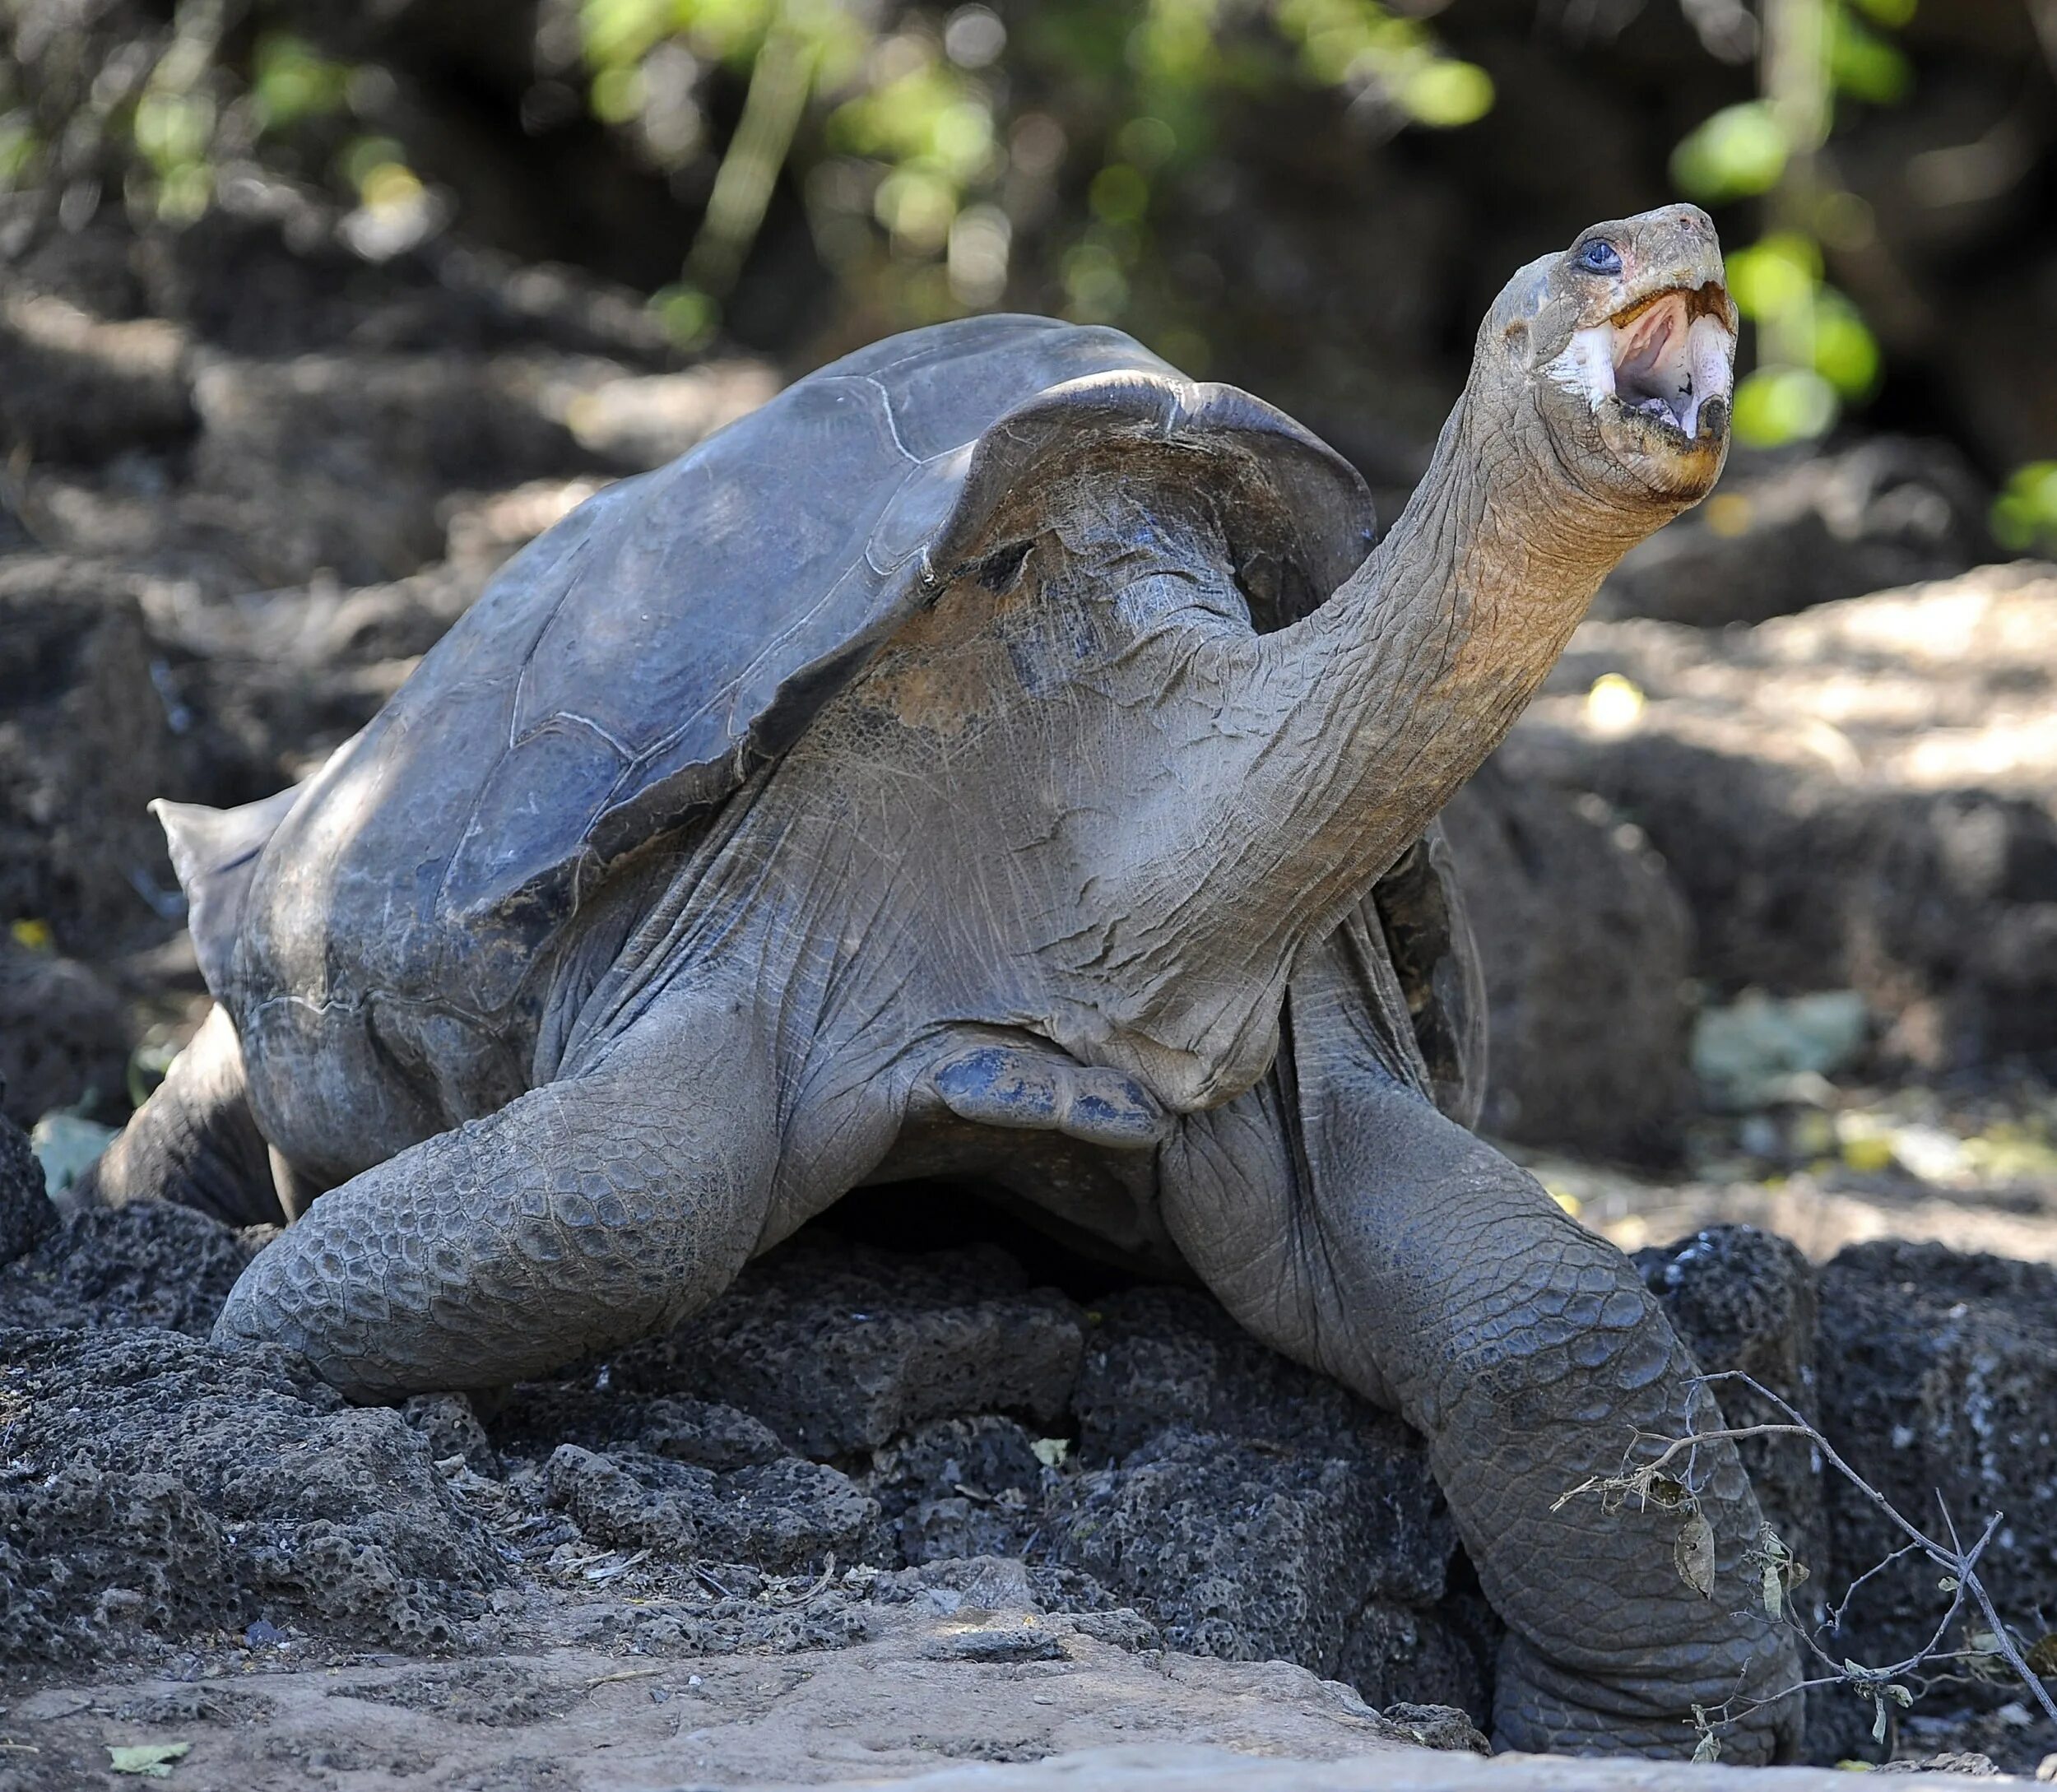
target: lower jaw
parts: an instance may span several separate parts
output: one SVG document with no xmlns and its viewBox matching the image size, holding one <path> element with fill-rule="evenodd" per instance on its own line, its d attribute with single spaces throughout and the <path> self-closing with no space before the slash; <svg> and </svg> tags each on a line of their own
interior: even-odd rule
<svg viewBox="0 0 2057 1792">
<path fill-rule="evenodd" d="M 1623 409 L 1604 431 L 1623 465 L 1632 467 L 1651 489 L 1690 500 L 1704 494 L 1719 476 L 1729 442 L 1725 409 L 1716 402 L 1702 411 L 1697 434 L 1689 439 L 1670 423 Z"/>
</svg>

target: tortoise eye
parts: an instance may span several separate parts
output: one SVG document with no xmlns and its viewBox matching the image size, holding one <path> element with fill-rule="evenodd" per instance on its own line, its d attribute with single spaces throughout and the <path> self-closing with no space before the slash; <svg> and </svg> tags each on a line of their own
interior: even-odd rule
<svg viewBox="0 0 2057 1792">
<path fill-rule="evenodd" d="M 1621 258 L 1615 247 L 1604 239 L 1595 239 L 1586 244 L 1579 252 L 1577 260 L 1581 267 L 1593 273 L 1604 275 L 1618 275 L 1622 270 Z"/>
</svg>

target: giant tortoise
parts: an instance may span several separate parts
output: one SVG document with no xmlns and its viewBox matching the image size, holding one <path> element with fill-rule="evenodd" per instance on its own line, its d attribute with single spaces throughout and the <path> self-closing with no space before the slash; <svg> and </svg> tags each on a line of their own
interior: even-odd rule
<svg viewBox="0 0 2057 1792">
<path fill-rule="evenodd" d="M 1694 1704 L 1735 1710 L 1729 1757 L 1764 1759 L 1790 1743 L 1790 1656 L 1748 1596 L 1758 1511 L 1730 1444 L 1696 1451 L 1691 1493 L 1720 1543 L 1711 1598 L 1685 1584 L 1674 1559 L 1682 1513 L 1552 1503 L 1645 1434 L 1716 1422 L 1693 1363 L 1631 1266 L 1472 1132 L 1483 1066 L 1478 973 L 1435 815 L 1520 713 L 1620 555 L 1711 488 L 1725 459 L 1735 320 L 1709 220 L 1681 206 L 1597 226 L 1514 276 L 1479 328 L 1470 375 L 1412 502 L 1381 538 L 1359 476 L 1309 431 L 1238 389 L 1190 380 L 1116 330 L 1005 315 L 943 324 L 876 344 L 824 369 L 667 467 L 602 491 L 517 556 L 366 728 L 302 786 L 232 813 L 163 807 L 214 1014 L 101 1166 L 100 1197 L 169 1196 L 236 1219 L 290 1219 L 236 1285 L 216 1338 L 287 1343 L 355 1397 L 500 1385 L 675 1324 L 721 1291 L 742 1265 L 860 1184 L 951 1171 L 1131 1258 L 1198 1279 L 1255 1335 L 1417 1427 L 1507 1636 L 1495 1695 L 1497 1739 L 1523 1748 L 1689 1752 Z"/>
</svg>

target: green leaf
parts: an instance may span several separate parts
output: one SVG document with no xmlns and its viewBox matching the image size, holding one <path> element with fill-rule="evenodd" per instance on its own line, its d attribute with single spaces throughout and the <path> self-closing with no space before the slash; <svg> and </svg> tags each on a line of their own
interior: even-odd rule
<svg viewBox="0 0 2057 1792">
<path fill-rule="evenodd" d="M 306 118 L 323 116 L 340 110 L 346 103 L 351 72 L 348 65 L 323 56 L 304 40 L 288 32 L 272 31 L 259 36 L 254 51 L 251 94 L 261 130 L 279 129 Z"/>
<path fill-rule="evenodd" d="M 1841 294 L 1825 286 L 1818 295 L 1814 311 L 1813 358 L 1815 370 L 1828 381 L 1846 400 L 1868 397 L 1878 384 L 1882 356 L 1877 341 L 1857 310 Z"/>
<path fill-rule="evenodd" d="M 1820 251 L 1810 239 L 1792 232 L 1776 232 L 1727 257 L 1725 272 L 1732 294 L 1744 315 L 1758 322 L 1785 315 L 1809 303 L 1819 286 L 1822 274 Z"/>
<path fill-rule="evenodd" d="M 1678 144 L 1670 163 L 1672 174 L 1681 188 L 1697 197 L 1717 202 L 1764 193 L 1776 185 L 1785 170 L 1790 146 L 1770 104 L 1759 100 L 1725 108 L 1711 115 Z"/>
<path fill-rule="evenodd" d="M 1834 13 L 1828 58 L 1830 77 L 1836 90 L 1871 104 L 1892 104 L 1902 99 L 1913 82 L 1912 69 L 1906 58 L 1898 49 L 1859 22 L 1846 10 L 1839 9 Z"/>
<path fill-rule="evenodd" d="M 172 1776 L 173 1764 L 188 1754 L 193 1744 L 181 1742 L 116 1746 L 107 1745 L 110 1758 L 109 1767 L 113 1773 L 165 1779 Z"/>
<path fill-rule="evenodd" d="M 1737 439 L 1753 447 L 1769 447 L 1819 436 L 1832 425 L 1839 409 L 1835 389 L 1818 374 L 1809 369 L 1777 367 L 1759 369 L 1738 384 L 1731 424 Z"/>
<path fill-rule="evenodd" d="M 2013 471 L 1992 508 L 1990 522 L 1996 540 L 2011 552 L 2025 553 L 2046 544 L 2057 544 L 2057 461 L 2048 460 L 2028 462 Z"/>
<path fill-rule="evenodd" d="M 1425 63 L 1405 80 L 1400 91 L 1400 104 L 1416 122 L 1436 128 L 1454 128 L 1474 123 L 1491 109 L 1496 93 L 1489 74 L 1473 63 L 1438 57 Z"/>
</svg>

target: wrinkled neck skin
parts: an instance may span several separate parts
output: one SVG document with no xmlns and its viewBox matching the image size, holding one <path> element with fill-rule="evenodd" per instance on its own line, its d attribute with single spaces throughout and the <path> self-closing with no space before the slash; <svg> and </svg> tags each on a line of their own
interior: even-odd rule
<svg viewBox="0 0 2057 1792">
<path fill-rule="evenodd" d="M 1247 813 L 1265 818 L 1266 839 L 1221 831 L 1216 889 L 1243 926 L 1264 926 L 1268 952 L 1289 959 L 1302 943 L 1325 938 L 1499 744 L 1559 657 L 1600 583 L 1627 550 L 1679 508 L 1653 498 L 1646 508 L 1595 495 L 1562 457 L 1532 402 L 1479 386 L 1477 378 L 1444 427 L 1429 468 L 1400 518 L 1358 572 L 1311 617 L 1255 643 L 1251 703 L 1263 708 L 1263 750 L 1247 772 Z"/>
<path fill-rule="evenodd" d="M 1269 635 L 1256 633 L 1206 495 L 1086 478 L 1047 494 L 1050 521 L 1006 590 L 961 579 L 827 707 L 787 756 L 733 798 L 594 991 L 569 1043 L 631 1020 L 657 986 L 709 978 L 764 1017 L 800 1131 L 889 1133 L 875 1091 L 901 1101 L 922 1073 L 922 1053 L 982 1028 L 1033 1034 L 1138 1079 L 1174 1112 L 1216 1107 L 1255 1084 L 1275 1056 L 1287 983 L 1302 949 L 1327 936 L 1501 739 L 1560 652 L 1603 575 L 1668 509 L 1632 515 L 1584 493 L 1523 400 L 1472 393 L 1449 421 L 1416 499 L 1368 561 L 1312 616 Z"/>
</svg>

